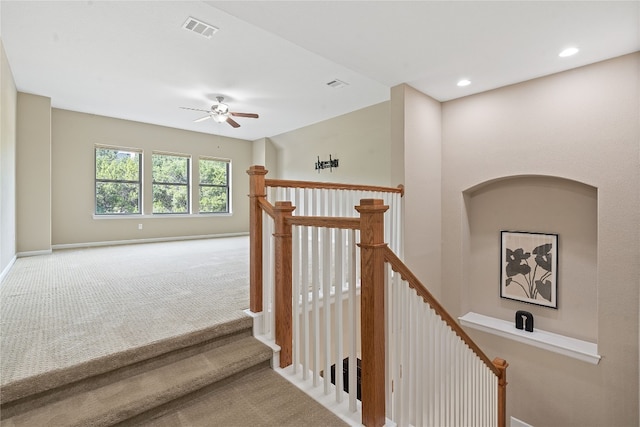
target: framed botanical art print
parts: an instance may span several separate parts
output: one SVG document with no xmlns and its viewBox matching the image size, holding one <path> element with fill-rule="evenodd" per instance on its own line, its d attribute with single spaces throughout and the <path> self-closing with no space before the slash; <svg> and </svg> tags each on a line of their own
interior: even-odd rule
<svg viewBox="0 0 640 427">
<path fill-rule="evenodd" d="M 501 298 L 509 299 L 553 308 L 557 309 L 558 236 L 557 234 L 544 234 L 540 233 L 501 231 L 501 277 L 500 294 Z"/>
</svg>

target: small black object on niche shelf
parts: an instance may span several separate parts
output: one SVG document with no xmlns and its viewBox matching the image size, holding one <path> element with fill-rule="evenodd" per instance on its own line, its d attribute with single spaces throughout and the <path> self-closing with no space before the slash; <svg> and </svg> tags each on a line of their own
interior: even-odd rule
<svg viewBox="0 0 640 427">
<path fill-rule="evenodd" d="M 534 328 L 534 320 L 533 315 L 529 312 L 522 310 L 518 310 L 515 315 L 515 322 L 516 328 L 521 330 L 523 329 L 529 332 L 533 332 Z"/>
</svg>

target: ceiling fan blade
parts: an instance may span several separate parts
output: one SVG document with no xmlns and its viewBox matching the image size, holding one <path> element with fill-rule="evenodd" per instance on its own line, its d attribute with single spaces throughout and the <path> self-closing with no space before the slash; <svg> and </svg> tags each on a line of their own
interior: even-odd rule
<svg viewBox="0 0 640 427">
<path fill-rule="evenodd" d="M 210 110 L 206 110 L 193 108 L 187 107 L 180 107 L 178 108 L 189 110 L 205 112 L 210 112 Z"/>
<path fill-rule="evenodd" d="M 200 122 L 205 120 L 211 118 L 211 117 L 210 113 L 209 115 L 199 118 L 195 120 L 194 119 L 194 123 Z"/>
<path fill-rule="evenodd" d="M 234 112 L 230 112 L 231 115 L 236 117 L 255 118 L 259 118 L 259 115 L 254 113 L 246 113 Z"/>
<path fill-rule="evenodd" d="M 240 125 L 230 117 L 228 117 L 226 121 L 233 127 L 236 128 L 240 127 Z"/>
</svg>

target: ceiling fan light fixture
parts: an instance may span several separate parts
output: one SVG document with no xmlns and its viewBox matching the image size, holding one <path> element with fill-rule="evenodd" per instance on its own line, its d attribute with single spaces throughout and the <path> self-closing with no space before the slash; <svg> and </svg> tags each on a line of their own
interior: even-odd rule
<svg viewBox="0 0 640 427">
<path fill-rule="evenodd" d="M 223 115 L 228 116 L 229 112 L 229 108 L 227 104 L 221 103 L 217 103 L 219 104 L 214 104 L 212 107 L 212 112 L 217 115 Z"/>
<path fill-rule="evenodd" d="M 217 97 L 217 103 L 211 107 L 212 112 L 211 116 L 213 120 L 219 123 L 226 122 L 230 114 L 228 105 L 222 102 L 224 97 Z"/>
<path fill-rule="evenodd" d="M 228 118 L 228 114 L 219 114 L 213 113 L 211 116 L 214 121 L 218 123 L 221 123 L 225 122 Z"/>
</svg>

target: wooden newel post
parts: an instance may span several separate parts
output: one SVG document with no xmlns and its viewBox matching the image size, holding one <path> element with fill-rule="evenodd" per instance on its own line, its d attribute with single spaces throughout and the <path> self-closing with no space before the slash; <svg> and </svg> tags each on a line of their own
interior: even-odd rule
<svg viewBox="0 0 640 427">
<path fill-rule="evenodd" d="M 503 359 L 496 357 L 493 361 L 494 366 L 500 371 L 500 375 L 498 379 L 498 427 L 506 427 L 506 388 L 507 384 L 506 377 L 506 370 L 509 364 Z"/>
<path fill-rule="evenodd" d="M 361 371 L 362 423 L 369 427 L 376 427 L 385 425 L 385 317 L 384 284 L 385 280 L 384 267 L 384 252 L 387 246 L 384 242 L 384 214 L 388 208 L 381 199 L 362 199 L 356 209 L 360 214 L 361 282 L 361 340 L 362 350 Z"/>
<path fill-rule="evenodd" d="M 280 368 L 290 366 L 292 362 L 292 226 L 285 220 L 291 216 L 295 208 L 290 201 L 279 201 L 275 203 L 274 212 L 275 231 L 274 236 L 275 256 L 275 341 L 280 347 Z"/>
<path fill-rule="evenodd" d="M 247 172 L 250 177 L 250 205 L 249 209 L 250 225 L 250 312 L 257 313 L 263 311 L 263 298 L 262 291 L 263 287 L 262 264 L 263 259 L 262 244 L 262 210 L 259 199 L 266 197 L 265 188 L 265 176 L 268 171 L 262 166 L 253 165 Z"/>
</svg>

